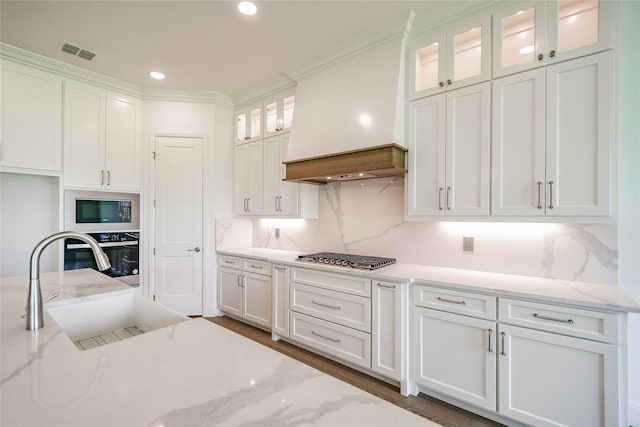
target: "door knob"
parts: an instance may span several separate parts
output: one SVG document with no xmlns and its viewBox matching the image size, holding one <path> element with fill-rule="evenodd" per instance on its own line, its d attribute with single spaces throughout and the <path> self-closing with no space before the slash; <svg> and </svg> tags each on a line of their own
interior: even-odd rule
<svg viewBox="0 0 640 427">
<path fill-rule="evenodd" d="M 202 250 L 198 247 L 196 247 L 192 249 L 188 249 L 188 251 L 199 252 Z"/>
</svg>

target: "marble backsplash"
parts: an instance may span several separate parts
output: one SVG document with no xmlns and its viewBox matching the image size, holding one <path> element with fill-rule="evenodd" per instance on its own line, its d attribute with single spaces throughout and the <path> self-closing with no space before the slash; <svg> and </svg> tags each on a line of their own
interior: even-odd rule
<svg viewBox="0 0 640 427">
<path fill-rule="evenodd" d="M 618 271 L 617 228 L 616 224 L 585 224 L 428 221 L 404 221 L 404 179 L 379 179 L 331 183 L 320 188 L 319 220 L 248 219 L 218 219 L 216 226 L 217 248 L 250 246 L 306 252 L 329 251 L 394 257 L 400 262 L 591 282 L 616 284 Z M 463 237 L 474 237 L 474 252 L 462 251 Z"/>
</svg>

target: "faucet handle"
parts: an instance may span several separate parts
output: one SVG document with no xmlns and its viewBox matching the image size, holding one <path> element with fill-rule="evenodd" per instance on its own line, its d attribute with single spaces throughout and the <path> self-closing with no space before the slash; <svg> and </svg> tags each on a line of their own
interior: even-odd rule
<svg viewBox="0 0 640 427">
<path fill-rule="evenodd" d="M 42 302 L 43 304 L 59 296 L 59 294 L 57 293 L 55 293 L 44 299 L 43 300 Z M 28 313 L 26 313 L 22 315 L 21 318 L 26 318 L 27 314 Z"/>
</svg>

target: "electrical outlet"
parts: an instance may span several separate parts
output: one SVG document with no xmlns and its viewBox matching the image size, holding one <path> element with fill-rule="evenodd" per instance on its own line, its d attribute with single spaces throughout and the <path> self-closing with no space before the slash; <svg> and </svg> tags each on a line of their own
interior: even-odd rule
<svg viewBox="0 0 640 427">
<path fill-rule="evenodd" d="M 463 237 L 463 245 L 462 250 L 466 252 L 473 252 L 474 248 L 474 238 L 472 237 Z"/>
<path fill-rule="evenodd" d="M 280 228 L 275 228 L 275 238 L 279 238 L 280 236 Z"/>
</svg>

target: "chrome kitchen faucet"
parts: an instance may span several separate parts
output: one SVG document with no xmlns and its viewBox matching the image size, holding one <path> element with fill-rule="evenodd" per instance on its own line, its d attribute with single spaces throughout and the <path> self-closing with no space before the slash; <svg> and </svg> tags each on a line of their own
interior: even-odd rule
<svg viewBox="0 0 640 427">
<path fill-rule="evenodd" d="M 92 250 L 99 270 L 102 271 L 111 267 L 108 257 L 102 250 L 96 241 L 89 235 L 82 233 L 70 231 L 63 231 L 49 236 L 38 243 L 33 250 L 30 260 L 30 273 L 29 290 L 26 309 L 26 330 L 36 330 L 44 326 L 43 317 L 43 304 L 39 278 L 40 256 L 44 249 L 51 243 L 57 240 L 67 238 L 74 238 L 83 241 L 88 244 Z"/>
</svg>

